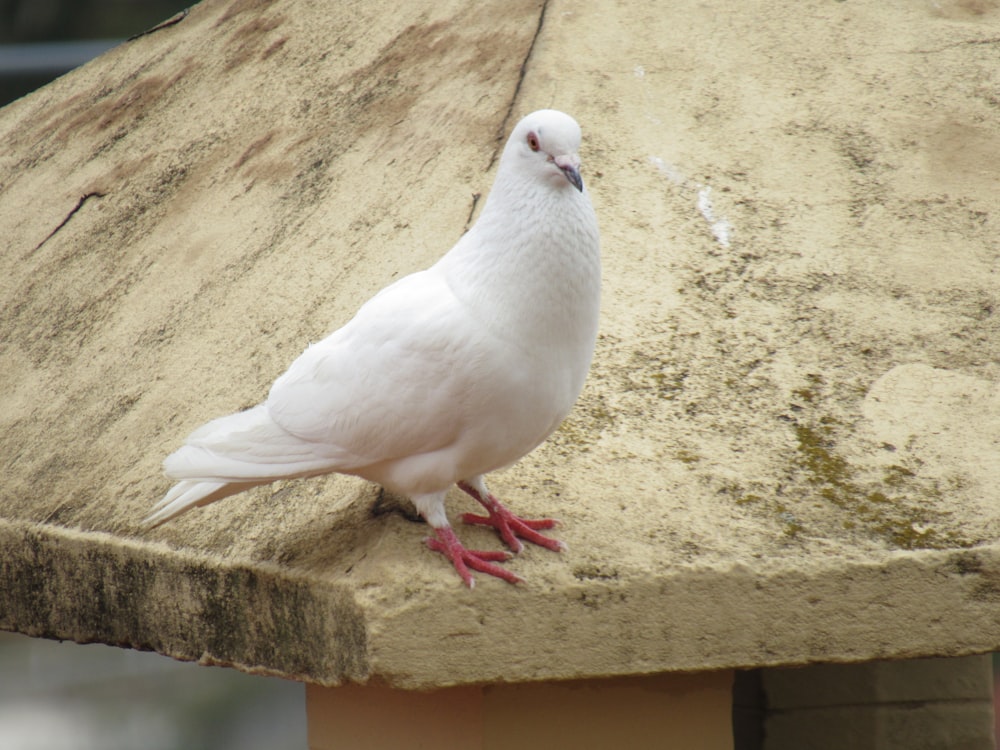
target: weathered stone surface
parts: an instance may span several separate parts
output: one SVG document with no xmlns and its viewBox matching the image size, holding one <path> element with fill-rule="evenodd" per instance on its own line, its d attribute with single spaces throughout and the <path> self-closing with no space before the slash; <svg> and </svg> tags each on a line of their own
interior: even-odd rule
<svg viewBox="0 0 1000 750">
<path fill-rule="evenodd" d="M 106 641 L 326 683 L 375 679 L 406 687 L 978 652 L 1000 648 L 1000 432 L 997 216 L 1000 162 L 1000 9 L 993 2 L 782 2 L 754 5 L 503 2 L 322 3 L 303 0 L 206 0 L 179 22 L 132 41 L 0 112 L 0 383 L 0 515 L 0 627 L 51 637 Z M 359 481 L 341 477 L 282 483 L 229 499 L 148 533 L 138 523 L 167 486 L 158 462 L 205 420 L 256 403 L 301 348 L 346 321 L 373 292 L 445 252 L 472 219 L 506 131 L 519 115 L 545 105 L 570 111 L 584 126 L 584 171 L 601 221 L 605 258 L 605 313 L 593 373 L 576 412 L 544 447 L 492 480 L 493 489 L 519 512 L 560 516 L 565 555 L 530 548 L 510 565 L 529 582 L 517 588 L 486 579 L 471 593 L 424 547 L 408 506 Z M 498 546 L 490 531 L 460 531 L 471 546 Z"/>
</svg>

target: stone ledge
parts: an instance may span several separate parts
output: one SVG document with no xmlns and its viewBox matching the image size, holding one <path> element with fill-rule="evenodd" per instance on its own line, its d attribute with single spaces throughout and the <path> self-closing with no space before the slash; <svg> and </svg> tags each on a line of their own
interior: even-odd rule
<svg viewBox="0 0 1000 750">
<path fill-rule="evenodd" d="M 37 636 L 151 649 L 181 659 L 234 666 L 252 673 L 273 674 L 328 685 L 370 680 L 407 689 L 489 682 L 514 682 L 909 657 L 931 654 L 961 655 L 992 650 L 1000 637 L 995 611 L 1000 565 L 1000 547 L 956 553 L 897 553 L 878 563 L 841 561 L 805 572 L 776 566 L 680 569 L 661 575 L 623 574 L 616 580 L 591 580 L 511 588 L 492 582 L 473 591 L 448 586 L 432 596 L 395 597 L 396 588 L 352 585 L 335 577 L 251 561 L 241 562 L 98 533 L 7 522 L 0 524 L 0 585 L 6 596 L 0 627 Z M 389 573 L 403 577 L 412 565 L 400 560 Z M 528 625 L 517 613 L 532 613 Z"/>
<path fill-rule="evenodd" d="M 0 613 L 0 628 L 39 637 L 103 643 L 159 652 L 183 660 L 233 666 L 252 673 L 276 675 L 327 684 L 365 680 L 371 675 L 367 650 L 367 625 L 351 594 L 322 581 L 308 580 L 272 565 L 238 563 L 157 544 L 141 543 L 104 533 L 82 532 L 58 527 L 0 522 L 0 547 L 4 550 L 0 568 L 0 588 L 4 593 L 4 606 Z"/>
</svg>

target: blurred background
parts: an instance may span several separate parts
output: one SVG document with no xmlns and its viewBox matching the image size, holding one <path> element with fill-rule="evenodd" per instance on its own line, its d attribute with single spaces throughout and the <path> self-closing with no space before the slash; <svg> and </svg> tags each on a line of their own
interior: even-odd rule
<svg viewBox="0 0 1000 750">
<path fill-rule="evenodd" d="M 307 748 L 304 685 L 275 678 L 250 676 L 230 669 L 182 663 L 154 653 L 133 651 L 99 644 L 81 645 L 0 632 L 0 748 L 7 750 L 300 750 Z"/>
<path fill-rule="evenodd" d="M 160 23 L 193 3 L 174 0 L 0 0 L 0 107 L 39 87 L 115 45 Z"/>
<path fill-rule="evenodd" d="M 303 750 L 307 747 L 304 685 L 273 678 L 249 676 L 230 669 L 205 667 L 183 663 L 155 654 L 103 646 L 55 642 L 0 632 L 0 747 L 4 750 L 175 750 Z M 0 0 L 0 106 L 6 105 L 129 38 L 161 23 L 192 3 L 173 0 Z"/>
</svg>

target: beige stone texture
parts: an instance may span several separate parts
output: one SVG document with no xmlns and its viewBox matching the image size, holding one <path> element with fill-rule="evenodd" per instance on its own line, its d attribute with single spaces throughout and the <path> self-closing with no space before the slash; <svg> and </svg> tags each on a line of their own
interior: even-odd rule
<svg viewBox="0 0 1000 750">
<path fill-rule="evenodd" d="M 177 22 L 129 42 L 0 112 L 0 458 L 0 627 L 41 636 L 108 642 L 328 684 L 369 681 L 409 688 L 972 653 L 1000 649 L 1000 336 L 997 209 L 1000 192 L 1000 6 L 989 0 L 627 3 L 507 0 L 386 3 L 303 0 L 206 0 Z M 491 183 L 498 149 L 517 117 L 542 106 L 568 110 L 584 127 L 584 172 L 601 223 L 605 271 L 602 326 L 592 373 L 576 410 L 546 445 L 491 480 L 492 490 L 523 516 L 557 515 L 566 553 L 529 548 L 508 566 L 527 581 L 517 587 L 482 577 L 472 592 L 421 541 L 426 533 L 407 502 L 347 476 L 280 483 L 225 500 L 149 533 L 139 522 L 168 487 L 159 461 L 206 420 L 257 403 L 292 359 L 394 278 L 430 265 L 463 233 Z M 461 528 L 470 547 L 500 547 L 489 530 Z M 456 492 L 451 513 L 470 508 Z"/>
</svg>

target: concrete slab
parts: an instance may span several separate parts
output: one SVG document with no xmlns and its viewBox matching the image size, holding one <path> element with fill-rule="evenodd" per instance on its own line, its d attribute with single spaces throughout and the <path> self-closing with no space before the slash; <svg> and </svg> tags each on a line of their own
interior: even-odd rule
<svg viewBox="0 0 1000 750">
<path fill-rule="evenodd" d="M 982 652 L 1000 648 L 1000 434 L 997 204 L 1000 10 L 992 3 L 771 3 L 764 6 L 527 2 L 316 3 L 305 0 L 205 0 L 180 22 L 125 44 L 0 112 L 0 351 L 0 493 L 0 627 L 42 636 L 114 643 L 327 684 L 368 680 L 406 688 Z M 567 553 L 528 550 L 510 565 L 529 582 L 517 588 L 486 579 L 471 593 L 419 542 L 426 533 L 406 503 L 344 476 L 278 484 L 226 500 L 148 534 L 138 523 L 167 487 L 158 462 L 206 419 L 255 404 L 301 348 L 347 320 L 362 302 L 396 277 L 429 265 L 463 233 L 491 182 L 496 151 L 516 117 L 544 105 L 565 109 L 584 126 L 584 170 L 602 226 L 606 276 L 602 331 L 591 379 L 575 412 L 547 444 L 491 481 L 494 491 L 523 515 L 558 515 Z M 488 530 L 461 529 L 470 546 L 499 546 Z"/>
</svg>

